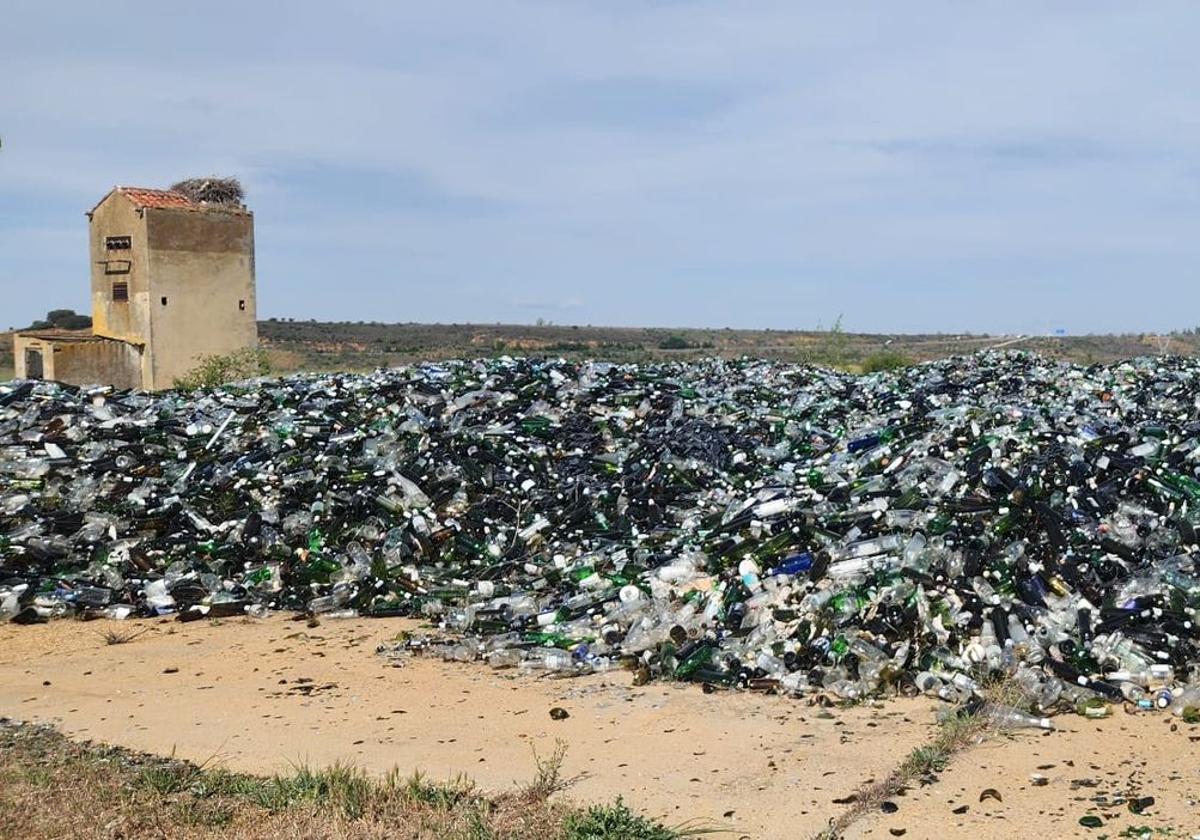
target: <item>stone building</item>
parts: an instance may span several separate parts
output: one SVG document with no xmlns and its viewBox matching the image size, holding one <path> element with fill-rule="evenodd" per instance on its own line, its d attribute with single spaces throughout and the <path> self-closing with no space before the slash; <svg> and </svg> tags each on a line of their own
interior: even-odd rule
<svg viewBox="0 0 1200 840">
<path fill-rule="evenodd" d="M 165 389 L 194 368 L 203 357 L 257 347 L 253 215 L 240 202 L 196 200 L 181 191 L 115 187 L 88 213 L 93 327 L 91 335 L 51 330 L 17 332 L 14 338 L 17 378 L 46 378 L 73 384 L 109 384 L 120 388 Z"/>
</svg>

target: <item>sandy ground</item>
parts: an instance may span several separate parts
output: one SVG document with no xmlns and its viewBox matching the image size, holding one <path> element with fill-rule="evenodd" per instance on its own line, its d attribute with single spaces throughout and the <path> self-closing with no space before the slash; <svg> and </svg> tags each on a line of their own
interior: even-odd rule
<svg viewBox="0 0 1200 840">
<path fill-rule="evenodd" d="M 579 777 L 567 795 L 582 801 L 607 801 L 618 796 L 670 825 L 696 819 L 731 832 L 724 837 L 804 838 L 820 830 L 846 806 L 835 802 L 866 780 L 881 777 L 934 731 L 934 706 L 927 700 L 896 700 L 881 706 L 826 710 L 798 701 L 739 693 L 705 694 L 693 686 L 655 684 L 634 688 L 626 672 L 569 680 L 553 680 L 415 658 L 398 667 L 375 654 L 376 646 L 412 624 L 400 621 L 328 621 L 313 629 L 278 616 L 269 620 L 182 624 L 165 620 L 120 626 L 147 630 L 131 643 L 109 647 L 100 635 L 107 623 L 60 622 L 35 628 L 0 625 L 0 716 L 55 723 L 67 734 L 254 772 L 285 771 L 290 763 L 326 764 L 345 759 L 374 771 L 420 769 L 434 779 L 466 774 L 487 789 L 501 790 L 534 775 L 534 751 L 548 756 L 560 738 L 567 746 L 564 774 Z M 1059 717 L 1059 732 L 995 738 L 963 755 L 936 782 L 895 799 L 898 810 L 859 822 L 850 837 L 1117 837 L 1131 825 L 1172 830 L 1177 838 L 1200 832 L 1200 726 L 1187 726 L 1163 715 L 1118 716 L 1102 722 Z M 1141 817 L 1122 805 L 1100 806 L 1095 798 L 1156 797 Z M 1086 813 L 1103 817 L 1105 828 L 1089 831 L 1077 823 Z M 996 788 L 1003 801 L 978 799 L 986 788 Z M 568 710 L 567 720 L 550 719 L 554 706 Z M 1044 786 L 1031 784 L 1034 773 L 1047 777 Z"/>
</svg>

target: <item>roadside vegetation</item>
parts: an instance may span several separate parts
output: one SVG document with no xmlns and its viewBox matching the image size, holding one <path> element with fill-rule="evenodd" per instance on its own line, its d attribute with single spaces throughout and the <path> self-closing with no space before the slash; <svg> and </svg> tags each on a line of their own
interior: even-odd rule
<svg viewBox="0 0 1200 840">
<path fill-rule="evenodd" d="M 34 840 L 63 837 L 93 838 L 108 837 L 221 838 L 236 840 L 283 837 L 334 838 L 408 838 L 423 840 L 672 840 L 704 832 L 693 829 L 666 827 L 635 813 L 622 802 L 583 808 L 554 797 L 572 781 L 561 776 L 563 745 L 548 757 L 535 757 L 535 778 L 527 785 L 499 794 L 484 793 L 465 777 L 438 782 L 417 774 L 394 771 L 379 779 L 349 765 L 314 768 L 299 765 L 286 774 L 262 777 L 94 744 L 73 742 L 50 728 L 0 720 L 0 835 Z"/>
</svg>

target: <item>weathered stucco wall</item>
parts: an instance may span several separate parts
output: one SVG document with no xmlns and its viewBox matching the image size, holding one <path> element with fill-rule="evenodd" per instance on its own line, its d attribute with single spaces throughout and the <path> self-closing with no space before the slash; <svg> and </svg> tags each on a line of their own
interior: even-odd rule
<svg viewBox="0 0 1200 840">
<path fill-rule="evenodd" d="M 14 339 L 14 347 L 17 358 L 16 374 L 18 378 L 28 378 L 29 372 L 25 365 L 27 350 L 34 350 L 41 353 L 43 365 L 42 378 L 77 385 L 108 384 L 118 388 L 129 389 L 141 387 L 142 355 L 136 346 L 112 340 L 77 341 L 73 340 L 57 341 L 18 334 Z"/>
<path fill-rule="evenodd" d="M 54 366 L 56 379 L 75 385 L 107 384 L 122 389 L 140 388 L 142 377 L 142 355 L 136 346 L 116 341 L 100 341 L 56 346 L 54 354 Z"/>
<path fill-rule="evenodd" d="M 116 193 L 112 193 L 94 210 L 89 223 L 90 258 L 91 264 L 93 332 L 98 335 L 141 344 L 149 343 L 151 326 L 149 316 L 149 288 L 147 272 L 147 243 L 145 219 L 128 199 Z M 106 239 L 111 236 L 130 236 L 131 249 L 110 251 L 106 247 Z M 113 301 L 113 284 L 117 282 L 126 282 L 128 286 L 128 301 Z M 128 273 L 117 273 L 129 262 Z"/>
<path fill-rule="evenodd" d="M 253 217 L 247 213 L 225 213 L 215 210 L 202 211 L 146 209 L 150 287 L 150 329 L 153 340 L 149 348 L 150 377 L 146 387 L 158 389 L 171 387 L 176 379 L 192 371 L 203 356 L 223 354 L 257 346 L 254 261 Z"/>
</svg>

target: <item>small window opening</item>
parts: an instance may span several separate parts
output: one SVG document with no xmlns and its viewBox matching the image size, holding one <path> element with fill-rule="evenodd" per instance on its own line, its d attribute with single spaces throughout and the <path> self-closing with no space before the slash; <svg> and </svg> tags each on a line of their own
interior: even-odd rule
<svg viewBox="0 0 1200 840">
<path fill-rule="evenodd" d="M 161 299 L 161 304 L 162 306 L 166 306 L 168 302 L 168 298 L 166 296 L 162 296 Z"/>
<path fill-rule="evenodd" d="M 132 264 L 130 260 L 109 260 L 104 262 L 105 270 L 105 274 L 111 275 L 116 274 L 126 274 L 130 273 Z"/>
<path fill-rule="evenodd" d="M 112 301 L 128 301 L 128 282 L 118 281 L 112 283 Z"/>
<path fill-rule="evenodd" d="M 239 300 L 239 310 L 244 311 L 246 308 L 246 302 L 244 299 L 240 299 L 242 300 Z"/>
<path fill-rule="evenodd" d="M 116 250 L 129 250 L 131 247 L 131 236 L 108 236 L 105 240 L 106 249 L 111 251 Z"/>
</svg>

